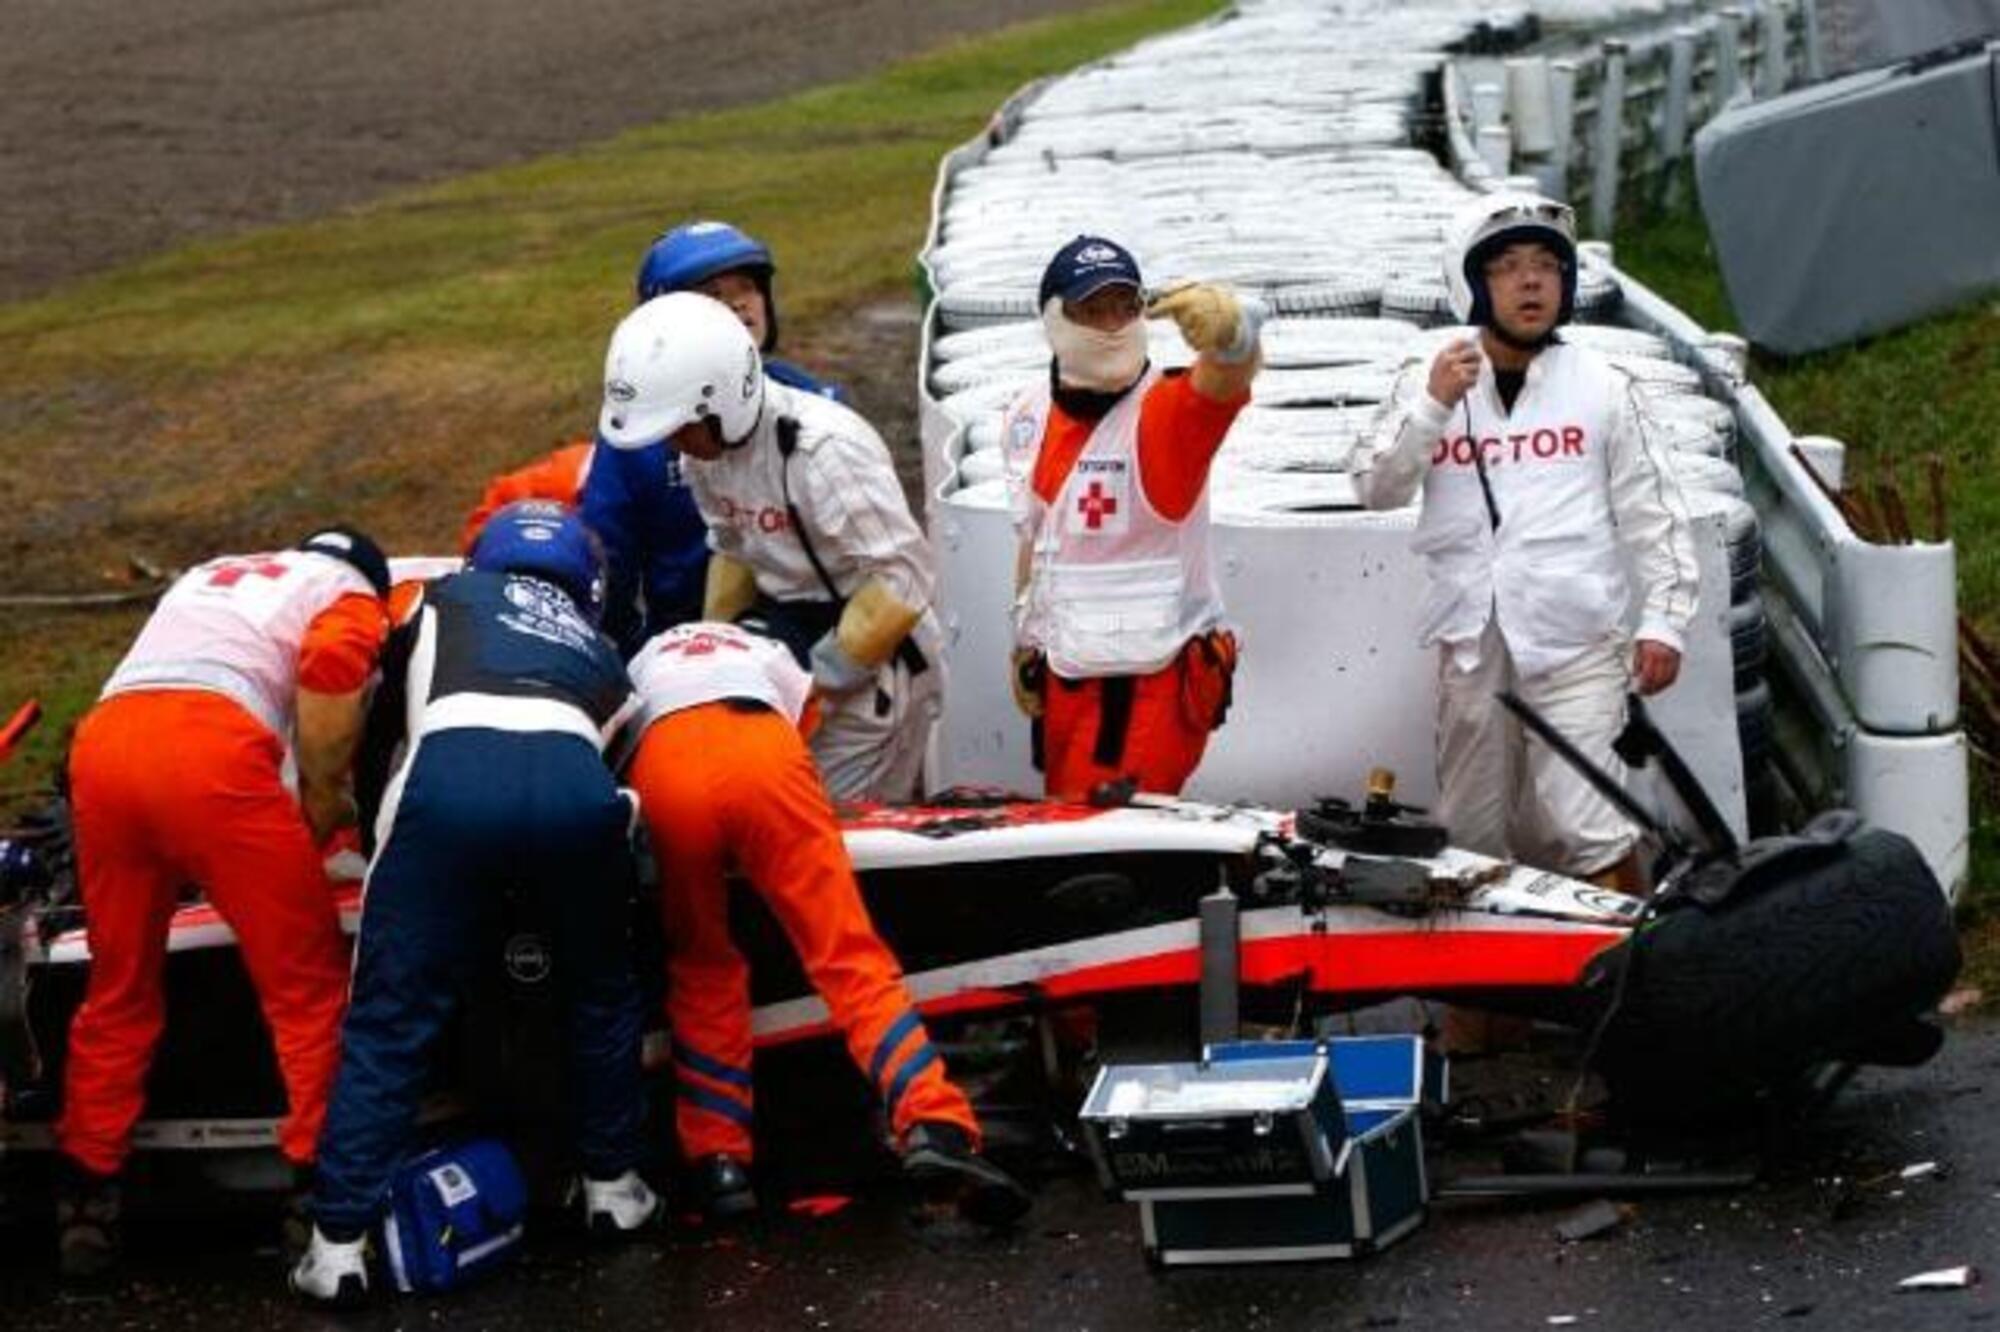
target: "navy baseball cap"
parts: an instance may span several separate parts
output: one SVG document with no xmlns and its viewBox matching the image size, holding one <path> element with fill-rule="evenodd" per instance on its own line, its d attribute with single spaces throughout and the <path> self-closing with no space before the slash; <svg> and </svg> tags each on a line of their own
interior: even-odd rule
<svg viewBox="0 0 2000 1332">
<path fill-rule="evenodd" d="M 1123 283 L 1140 289 L 1143 285 L 1137 261 L 1127 249 L 1103 237 L 1080 235 L 1059 250 L 1047 266 L 1041 280 L 1037 304 L 1045 307 L 1052 296 L 1069 303 L 1081 301 L 1106 286 Z"/>
</svg>

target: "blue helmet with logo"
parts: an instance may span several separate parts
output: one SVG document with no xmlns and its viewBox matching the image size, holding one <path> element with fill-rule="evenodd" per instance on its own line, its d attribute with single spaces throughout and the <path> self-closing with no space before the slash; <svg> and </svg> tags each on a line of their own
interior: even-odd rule
<svg viewBox="0 0 2000 1332">
<path fill-rule="evenodd" d="M 737 228 L 721 221 L 699 220 L 670 229 L 654 240 L 643 257 L 635 279 L 637 303 L 642 303 L 664 294 L 695 289 L 696 285 L 722 273 L 740 271 L 749 275 L 759 288 L 765 305 L 766 329 L 761 351 L 769 351 L 777 343 L 778 315 L 771 285 L 775 267 L 769 247 Z"/>
<path fill-rule="evenodd" d="M 473 545 L 466 564 L 471 570 L 521 574 L 539 578 L 566 591 L 583 614 L 594 623 L 602 613 L 605 592 L 604 555 L 596 535 L 571 508 L 550 500 L 524 500 L 505 505 L 490 516 Z"/>
</svg>

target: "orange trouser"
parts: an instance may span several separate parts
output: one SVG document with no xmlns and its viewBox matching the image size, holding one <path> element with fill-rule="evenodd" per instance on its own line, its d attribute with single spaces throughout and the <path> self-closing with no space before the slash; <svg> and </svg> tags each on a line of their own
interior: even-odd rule
<svg viewBox="0 0 2000 1332">
<path fill-rule="evenodd" d="M 751 1017 L 748 968 L 729 938 L 725 873 L 733 866 L 757 891 L 785 931 L 853 1057 L 882 1097 L 898 1135 L 919 1121 L 949 1121 L 980 1137 L 970 1104 L 948 1077 L 915 1012 L 897 962 L 870 923 L 834 814 L 806 746 L 793 726 L 776 712 L 717 702 L 669 714 L 647 729 L 631 768 L 660 870 L 668 956 L 667 1014 L 672 1030 L 677 1081 L 676 1121 L 683 1152 L 691 1160 L 722 1151 L 748 1160 L 752 1154 Z"/>
<path fill-rule="evenodd" d="M 1105 716 L 1104 696 L 1108 681 L 1097 679 L 1066 680 L 1050 674 L 1044 691 L 1043 760 L 1046 793 L 1052 798 L 1082 800 L 1101 784 L 1132 778 L 1140 791 L 1176 796 L 1200 762 L 1213 726 L 1212 717 L 1193 717 L 1188 698 L 1189 655 L 1185 652 L 1167 666 L 1149 674 L 1132 677 L 1130 709 L 1121 751 L 1112 763 L 1098 753 Z"/>
<path fill-rule="evenodd" d="M 163 975 L 170 922 L 182 885 L 198 885 L 233 930 L 271 1032 L 290 1109 L 278 1132 L 281 1149 L 294 1163 L 312 1161 L 338 1056 L 338 1030 L 346 995 L 348 955 L 326 873 L 296 799 L 280 782 L 283 746 L 267 728 L 221 695 L 194 691 L 151 691 L 114 696 L 92 710 L 78 727 L 70 759 L 77 857 L 90 957 L 86 995 L 71 1025 L 58 1142 L 63 1151 L 90 1171 L 109 1175 L 122 1165 L 144 1105 L 148 1067 L 164 1023 Z"/>
</svg>

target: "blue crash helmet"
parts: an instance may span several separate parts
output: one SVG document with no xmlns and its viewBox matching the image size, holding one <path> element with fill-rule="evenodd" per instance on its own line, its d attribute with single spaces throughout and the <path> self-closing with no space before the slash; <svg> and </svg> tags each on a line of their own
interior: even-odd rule
<svg viewBox="0 0 2000 1332">
<path fill-rule="evenodd" d="M 602 614 L 605 591 L 604 556 L 597 537 L 574 510 L 551 500 L 521 500 L 502 507 L 487 520 L 469 554 L 467 565 L 472 570 L 530 575 L 556 585 L 568 594 L 586 617 L 595 623 Z"/>
<path fill-rule="evenodd" d="M 706 279 L 731 271 L 745 271 L 757 285 L 765 303 L 767 332 L 760 350 L 768 352 L 778 343 L 778 313 L 773 294 L 774 263 L 769 247 L 730 224 L 704 219 L 676 227 L 655 238 L 643 257 L 635 278 L 637 302 L 641 304 L 663 294 L 691 290 Z"/>
</svg>

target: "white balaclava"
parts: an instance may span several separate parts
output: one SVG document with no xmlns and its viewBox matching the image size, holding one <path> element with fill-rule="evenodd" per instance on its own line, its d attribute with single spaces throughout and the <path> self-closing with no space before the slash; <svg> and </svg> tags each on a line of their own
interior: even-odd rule
<svg viewBox="0 0 2000 1332">
<path fill-rule="evenodd" d="M 1060 297 L 1051 297 L 1043 308 L 1042 321 L 1057 364 L 1058 377 L 1062 385 L 1099 392 L 1116 392 L 1130 386 L 1143 371 L 1148 355 L 1147 325 L 1143 317 L 1134 319 L 1116 331 L 1107 332 L 1076 323 L 1064 314 Z"/>
</svg>

